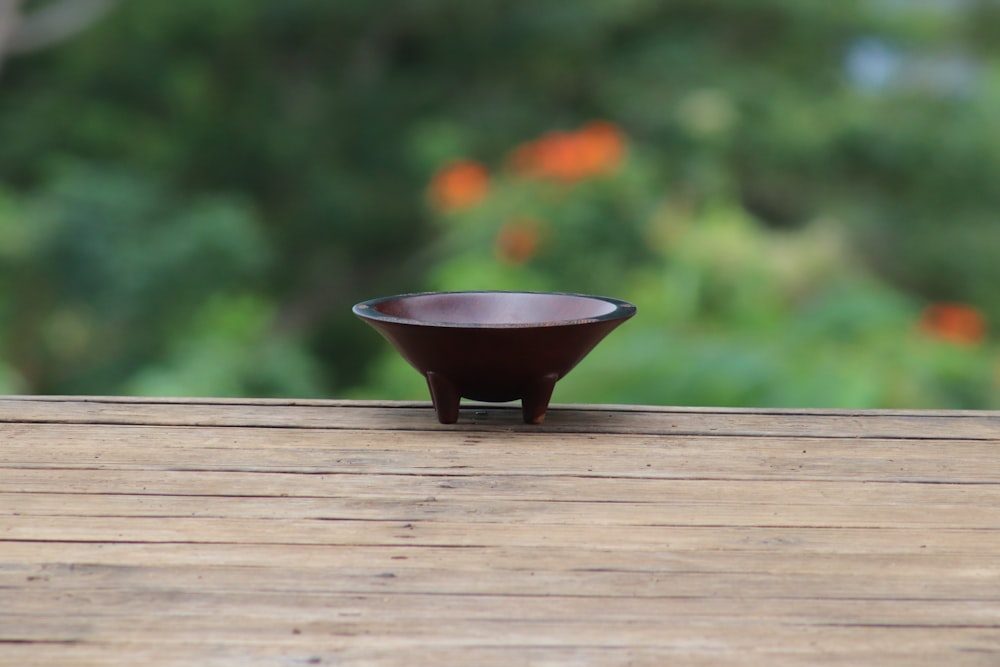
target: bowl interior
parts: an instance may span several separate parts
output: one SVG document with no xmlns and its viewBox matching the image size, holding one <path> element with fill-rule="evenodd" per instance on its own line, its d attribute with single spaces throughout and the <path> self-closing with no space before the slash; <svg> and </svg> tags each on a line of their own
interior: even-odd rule
<svg viewBox="0 0 1000 667">
<path fill-rule="evenodd" d="M 613 299 L 571 294 L 520 292 L 441 292 L 396 296 L 369 302 L 367 315 L 423 324 L 462 326 L 486 326 L 509 327 L 552 325 L 582 320 L 611 319 L 628 305 Z"/>
</svg>

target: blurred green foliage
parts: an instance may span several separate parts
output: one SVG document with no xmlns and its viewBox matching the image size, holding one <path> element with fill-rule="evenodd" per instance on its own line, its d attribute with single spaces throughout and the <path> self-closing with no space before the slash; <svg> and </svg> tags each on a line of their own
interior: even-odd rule
<svg viewBox="0 0 1000 667">
<path fill-rule="evenodd" d="M 556 391 L 555 401 L 886 407 L 999 407 L 996 337 L 970 332 L 959 338 L 920 325 L 925 306 L 936 301 L 967 304 L 988 321 L 1000 321 L 1000 224 L 1000 115 L 1000 16 L 991 0 L 904 3 L 885 0 L 618 0 L 478 0 L 289 0 L 277 3 L 201 0 L 129 1 L 85 33 L 45 51 L 6 59 L 0 74 L 0 391 L 41 393 L 426 397 L 423 381 L 348 311 L 351 303 L 374 296 L 430 289 L 537 289 L 608 294 L 636 302 L 640 314 L 607 339 Z M 566 183 L 526 177 L 511 166 L 512 150 L 556 130 L 571 131 L 593 120 L 611 121 L 626 137 L 626 156 L 614 171 Z M 438 211 L 426 191 L 437 172 L 459 157 L 486 165 L 490 188 L 481 202 L 460 211 Z"/>
<path fill-rule="evenodd" d="M 847 229 L 835 219 L 818 218 L 793 230 L 765 228 L 743 208 L 725 199 L 693 205 L 688 194 L 654 187 L 655 155 L 635 146 L 617 174 L 569 183 L 532 179 L 503 169 L 495 176 L 488 194 L 474 206 L 440 214 L 441 240 L 428 282 L 431 289 L 502 289 L 561 290 L 568 280 L 582 291 L 626 295 L 638 305 L 640 315 L 610 335 L 555 392 L 556 401 L 626 400 L 638 403 L 869 407 L 988 407 L 1000 404 L 995 347 L 970 330 L 950 341 L 921 328 L 921 300 L 892 286 L 863 263 L 853 248 Z M 420 396 L 423 381 L 397 355 L 387 351 L 361 395 L 376 393 L 398 398 Z M 519 247 L 505 243 L 505 234 L 517 228 L 526 235 Z"/>
</svg>

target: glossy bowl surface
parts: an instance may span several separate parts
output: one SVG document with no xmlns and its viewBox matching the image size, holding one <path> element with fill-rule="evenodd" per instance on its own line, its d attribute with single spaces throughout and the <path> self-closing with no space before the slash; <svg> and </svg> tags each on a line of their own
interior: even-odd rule
<svg viewBox="0 0 1000 667">
<path fill-rule="evenodd" d="M 383 335 L 411 365 L 426 377 L 439 422 L 455 423 L 461 397 L 482 401 L 501 402 L 521 399 L 525 422 L 540 423 L 544 418 L 555 382 L 577 365 L 608 333 L 635 314 L 635 306 L 619 299 L 581 294 L 538 292 L 472 291 L 416 293 L 377 298 L 354 305 L 353 312 Z"/>
</svg>

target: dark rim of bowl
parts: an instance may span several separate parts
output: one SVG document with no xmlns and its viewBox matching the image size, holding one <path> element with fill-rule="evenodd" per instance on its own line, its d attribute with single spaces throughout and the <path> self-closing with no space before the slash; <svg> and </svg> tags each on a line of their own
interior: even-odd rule
<svg viewBox="0 0 1000 667">
<path fill-rule="evenodd" d="M 357 303 L 351 308 L 354 314 L 364 319 L 418 326 L 460 328 L 515 329 L 526 328 L 564 326 L 613 320 L 627 319 L 635 314 L 636 306 L 626 301 L 616 298 L 590 294 L 563 292 L 542 292 L 507 290 L 469 290 L 467 291 L 432 291 L 400 294 L 375 298 Z M 613 311 L 592 317 L 575 319 L 517 323 L 468 323 L 427 321 L 389 315 L 381 312 L 375 308 L 378 304 L 389 301 L 431 295 L 466 295 L 468 294 L 509 294 L 567 296 L 602 301 L 614 306 Z"/>
</svg>

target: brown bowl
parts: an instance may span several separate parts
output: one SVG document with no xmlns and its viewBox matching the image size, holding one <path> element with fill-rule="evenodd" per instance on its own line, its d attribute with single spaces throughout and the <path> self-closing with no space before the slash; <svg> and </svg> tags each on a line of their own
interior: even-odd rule
<svg viewBox="0 0 1000 667">
<path fill-rule="evenodd" d="M 543 422 L 555 383 L 577 365 L 607 334 L 636 313 L 635 305 L 617 299 L 579 294 L 489 291 L 434 292 L 383 297 L 355 304 L 353 312 L 383 335 L 411 365 L 426 377 L 436 414 L 441 423 L 457 422 L 461 397 L 492 403 L 521 399 L 524 421 L 537 424 Z"/>
</svg>

